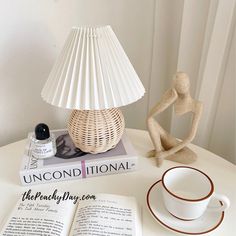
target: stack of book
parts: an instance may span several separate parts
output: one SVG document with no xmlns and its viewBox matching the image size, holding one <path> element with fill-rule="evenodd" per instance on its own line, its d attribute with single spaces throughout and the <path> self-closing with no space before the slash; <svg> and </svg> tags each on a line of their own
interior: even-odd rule
<svg viewBox="0 0 236 236">
<path fill-rule="evenodd" d="M 126 135 L 125 133 L 116 147 L 104 153 L 96 154 L 85 153 L 75 147 L 66 129 L 52 132 L 54 133 L 56 139 L 57 153 L 53 157 L 45 159 L 38 159 L 32 154 L 31 141 L 30 142 L 33 133 L 28 134 L 28 139 L 20 170 L 20 177 L 22 185 L 30 185 L 67 180 L 78 179 L 103 175 L 122 173 L 136 170 L 137 168 L 138 160 L 137 155 L 132 145 Z"/>
</svg>

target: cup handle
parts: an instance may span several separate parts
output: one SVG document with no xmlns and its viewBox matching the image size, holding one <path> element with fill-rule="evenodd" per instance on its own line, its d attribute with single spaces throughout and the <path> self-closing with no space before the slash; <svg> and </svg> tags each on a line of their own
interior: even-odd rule
<svg viewBox="0 0 236 236">
<path fill-rule="evenodd" d="M 223 211 L 227 209 L 228 207 L 229 209 L 230 203 L 230 202 L 229 198 L 224 195 L 215 193 L 214 192 L 211 199 L 216 199 L 221 202 L 221 206 L 213 207 L 209 206 L 208 204 L 207 209 L 207 210 L 216 212 L 217 211 Z"/>
</svg>

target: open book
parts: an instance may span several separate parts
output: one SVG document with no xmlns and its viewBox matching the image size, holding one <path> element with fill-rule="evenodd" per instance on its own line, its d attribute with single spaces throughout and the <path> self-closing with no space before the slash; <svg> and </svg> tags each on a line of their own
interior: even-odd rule
<svg viewBox="0 0 236 236">
<path fill-rule="evenodd" d="M 56 201 L 43 198 L 35 200 L 23 199 L 23 197 L 19 200 L 3 227 L 0 235 L 5 236 L 35 235 L 60 236 L 113 236 L 142 236 L 140 212 L 135 199 L 131 197 L 107 194 L 97 194 L 95 195 L 87 195 L 79 199 L 75 205 L 75 201 L 70 200 L 60 201 L 59 197 Z"/>
</svg>

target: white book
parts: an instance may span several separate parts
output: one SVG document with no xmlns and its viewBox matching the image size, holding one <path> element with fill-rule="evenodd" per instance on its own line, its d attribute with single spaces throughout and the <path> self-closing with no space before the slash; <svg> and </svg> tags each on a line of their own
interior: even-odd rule
<svg viewBox="0 0 236 236">
<path fill-rule="evenodd" d="M 106 194 L 87 195 L 83 198 L 79 197 L 77 202 L 75 196 L 70 195 L 71 199 L 68 196 L 67 200 L 62 200 L 58 203 L 59 195 L 58 193 L 48 194 L 43 194 L 39 192 L 32 193 L 28 191 L 24 193 L 15 206 L 13 210 L 3 225 L 0 231 L 0 235 L 5 236 L 37 235 L 58 236 L 111 236 L 115 235 L 132 236 L 142 236 L 141 218 L 140 209 L 137 204 L 136 199 L 132 197 Z M 61 198 L 65 194 L 71 194 L 67 192 L 61 195 Z"/>
<path fill-rule="evenodd" d="M 132 145 L 125 134 L 122 137 L 122 138 L 116 147 L 104 153 L 96 154 L 85 153 L 75 147 L 67 131 L 68 130 L 59 130 L 53 132 L 56 139 L 57 153 L 53 157 L 45 159 L 37 159 L 32 153 L 31 142 L 32 132 L 28 136 L 28 140 L 23 157 L 22 163 L 20 169 L 20 177 L 22 185 L 29 185 L 53 182 L 76 179 L 81 179 L 103 175 L 123 173 L 133 171 L 137 169 L 138 161 L 137 155 Z"/>
</svg>

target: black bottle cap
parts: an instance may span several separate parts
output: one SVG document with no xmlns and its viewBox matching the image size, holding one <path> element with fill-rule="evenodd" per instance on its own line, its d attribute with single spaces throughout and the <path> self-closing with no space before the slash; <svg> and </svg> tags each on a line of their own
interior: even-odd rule
<svg viewBox="0 0 236 236">
<path fill-rule="evenodd" d="M 44 140 L 49 138 L 50 136 L 49 128 L 46 124 L 42 123 L 38 124 L 35 128 L 35 136 L 37 140 Z"/>
</svg>

